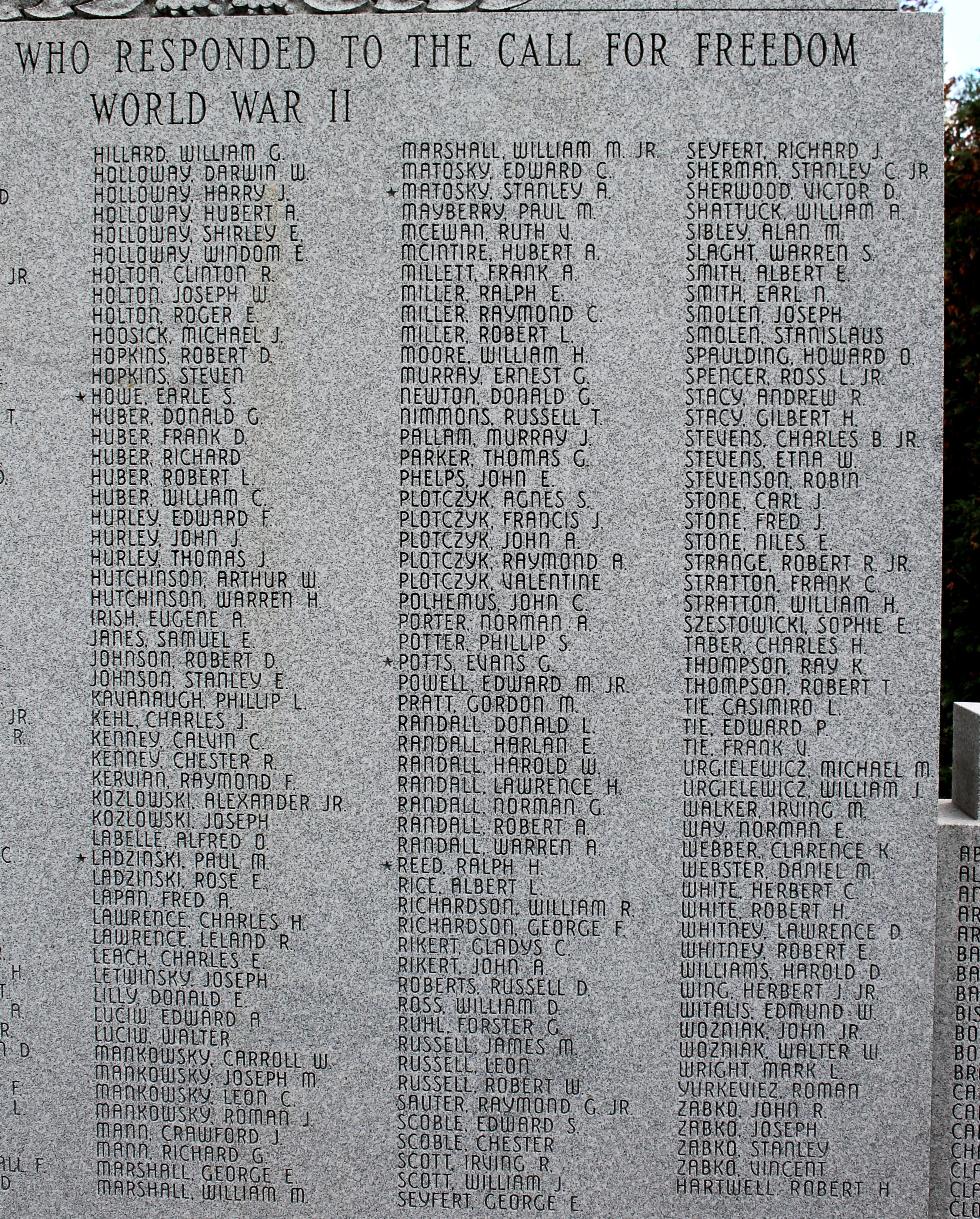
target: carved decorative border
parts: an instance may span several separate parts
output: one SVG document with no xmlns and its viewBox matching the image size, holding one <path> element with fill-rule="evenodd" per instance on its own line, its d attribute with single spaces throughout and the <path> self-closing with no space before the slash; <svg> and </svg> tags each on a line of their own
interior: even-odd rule
<svg viewBox="0 0 980 1219">
<path fill-rule="evenodd" d="M 502 11 L 521 7 L 528 0 L 82 0 L 73 4 L 63 0 L 0 0 L 0 21 L 35 19 L 47 20 L 70 17 L 97 18 L 211 16 L 273 16 L 296 12 L 337 13 L 364 11 L 397 13 L 414 11 L 459 12 L 470 10 Z"/>
</svg>

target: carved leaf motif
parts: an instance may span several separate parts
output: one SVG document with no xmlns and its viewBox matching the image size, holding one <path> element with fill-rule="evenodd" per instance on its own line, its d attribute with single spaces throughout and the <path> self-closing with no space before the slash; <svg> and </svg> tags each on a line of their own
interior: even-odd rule
<svg viewBox="0 0 980 1219">
<path fill-rule="evenodd" d="M 364 0 L 303 0 L 304 7 L 321 12 L 348 12 L 364 7 Z"/>
<path fill-rule="evenodd" d="M 73 15 L 73 10 L 71 5 L 63 2 L 63 0 L 42 0 L 39 4 L 23 8 L 22 15 L 29 17 L 43 19 L 53 19 Z"/>
<path fill-rule="evenodd" d="M 442 12 L 460 12 L 468 10 L 501 10 L 520 8 L 528 0 L 298 0 L 295 4 L 290 0 L 154 0 L 87 0 L 74 4 L 68 0 L 40 0 L 36 3 L 19 3 L 15 0 L 0 0 L 0 21 L 27 19 L 48 20 L 78 15 L 95 18 L 121 18 L 134 15 L 153 15 L 159 17 L 241 15 L 277 15 L 298 9 L 321 13 L 345 13 L 359 10 L 396 13 L 423 10 Z"/>
<path fill-rule="evenodd" d="M 143 0 L 88 0 L 75 6 L 75 12 L 89 16 L 98 17 L 120 17 L 128 15 L 141 6 Z"/>
</svg>

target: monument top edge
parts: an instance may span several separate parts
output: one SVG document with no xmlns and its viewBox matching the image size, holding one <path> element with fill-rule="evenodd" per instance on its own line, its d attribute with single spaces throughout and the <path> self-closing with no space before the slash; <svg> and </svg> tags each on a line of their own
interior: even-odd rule
<svg viewBox="0 0 980 1219">
<path fill-rule="evenodd" d="M 751 4 L 743 0 L 654 0 L 650 4 L 636 3 L 619 6 L 612 0 L 607 3 L 564 4 L 538 0 L 0 0 L 0 22 L 86 18 L 146 18 L 263 17 L 310 14 L 352 14 L 358 12 L 401 14 L 422 13 L 504 12 L 524 9 L 528 12 L 621 12 L 694 13 L 698 12 L 795 13 L 805 12 L 854 13 L 896 12 L 900 0 L 795 0 L 756 0 Z"/>
</svg>

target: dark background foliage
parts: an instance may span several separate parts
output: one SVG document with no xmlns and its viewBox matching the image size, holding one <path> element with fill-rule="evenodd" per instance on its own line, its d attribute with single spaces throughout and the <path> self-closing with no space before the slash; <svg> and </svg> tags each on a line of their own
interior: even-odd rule
<svg viewBox="0 0 980 1219">
<path fill-rule="evenodd" d="M 980 72 L 946 86 L 947 120 L 945 139 L 945 325 L 943 585 L 941 792 L 948 793 L 953 701 L 980 701 L 980 428 L 978 424 L 978 323 L 980 319 Z"/>
</svg>

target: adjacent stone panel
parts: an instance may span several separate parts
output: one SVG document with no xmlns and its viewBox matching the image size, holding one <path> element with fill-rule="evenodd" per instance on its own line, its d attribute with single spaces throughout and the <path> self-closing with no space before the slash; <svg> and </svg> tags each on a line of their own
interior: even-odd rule
<svg viewBox="0 0 980 1219">
<path fill-rule="evenodd" d="M 960 810 L 975 820 L 980 814 L 980 703 L 955 703 L 954 708 L 954 745 L 952 775 L 952 803 Z"/>
<path fill-rule="evenodd" d="M 977 881 L 980 852 L 976 821 L 948 803 L 940 806 L 938 847 L 936 987 L 934 1057 L 933 1134 L 930 1207 L 930 1219 L 961 1219 L 980 1214 L 980 1173 L 977 1168 L 980 1148 L 974 1109 L 977 1086 L 977 988 L 980 957 L 980 909 L 977 902 Z"/>
</svg>

